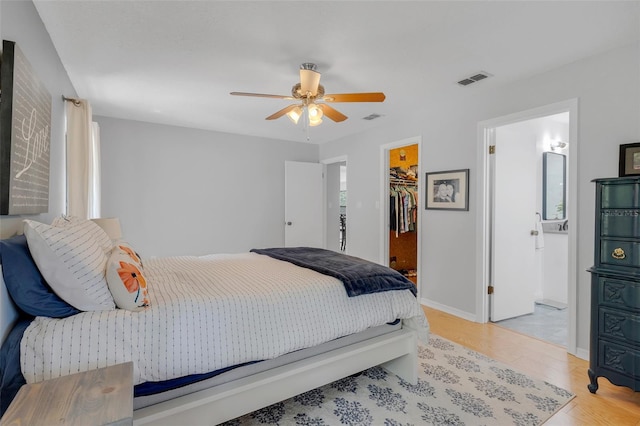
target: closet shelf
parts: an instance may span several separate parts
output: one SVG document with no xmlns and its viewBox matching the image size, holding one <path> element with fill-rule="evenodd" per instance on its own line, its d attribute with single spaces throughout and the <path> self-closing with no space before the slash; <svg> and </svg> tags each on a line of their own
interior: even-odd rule
<svg viewBox="0 0 640 426">
<path fill-rule="evenodd" d="M 398 178 L 390 178 L 390 185 L 414 186 L 417 186 L 417 180 L 404 179 Z"/>
</svg>

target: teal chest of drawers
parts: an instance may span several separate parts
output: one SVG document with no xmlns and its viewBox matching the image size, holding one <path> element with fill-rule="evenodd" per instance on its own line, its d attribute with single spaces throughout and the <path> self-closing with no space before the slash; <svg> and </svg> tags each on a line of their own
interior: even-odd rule
<svg viewBox="0 0 640 426">
<path fill-rule="evenodd" d="M 595 393 L 598 388 L 598 377 L 605 377 L 613 384 L 626 386 L 636 391 L 640 390 L 640 178 L 635 177 L 631 178 L 595 179 L 596 189 L 595 256 L 594 265 L 591 269 L 591 309 L 589 385 L 590 392 Z"/>
</svg>

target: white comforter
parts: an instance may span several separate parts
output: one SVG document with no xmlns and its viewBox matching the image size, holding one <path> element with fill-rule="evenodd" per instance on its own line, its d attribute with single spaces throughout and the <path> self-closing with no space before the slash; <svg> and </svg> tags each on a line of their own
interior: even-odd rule
<svg viewBox="0 0 640 426">
<path fill-rule="evenodd" d="M 272 358 L 295 350 L 312 346 L 401 318 L 426 337 L 429 326 L 420 305 L 410 291 L 393 291 L 349 298 L 341 282 L 334 278 L 262 255 L 246 253 L 195 257 L 176 257 L 145 260 L 144 269 L 150 295 L 151 307 L 141 313 L 122 310 L 84 312 L 65 319 L 36 318 L 25 332 L 21 344 L 21 368 L 28 384 L 65 375 L 129 361 L 134 363 L 134 384 L 150 381 L 161 381 L 191 374 L 203 373 L 246 362 Z"/>
</svg>

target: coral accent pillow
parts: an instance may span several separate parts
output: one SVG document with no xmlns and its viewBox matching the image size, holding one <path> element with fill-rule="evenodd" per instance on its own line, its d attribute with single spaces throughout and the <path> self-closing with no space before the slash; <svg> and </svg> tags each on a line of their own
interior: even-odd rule
<svg viewBox="0 0 640 426">
<path fill-rule="evenodd" d="M 144 309 L 149 306 L 149 299 L 146 279 L 143 274 L 143 270 L 139 256 L 135 252 L 128 244 L 118 243 L 113 250 L 108 260 L 106 276 L 109 289 L 118 308 L 134 311 L 139 311 Z"/>
<path fill-rule="evenodd" d="M 118 240 L 114 245 L 114 249 L 122 251 L 126 254 L 130 256 L 132 260 L 138 264 L 143 269 L 143 265 L 142 258 L 133 248 L 130 244 L 122 240 Z"/>
<path fill-rule="evenodd" d="M 83 220 L 63 226 L 57 226 L 49 225 L 30 220 L 24 220 L 24 231 L 31 254 L 42 275 L 53 290 L 59 297 L 77 309 L 83 311 L 106 310 L 114 309 L 115 305 L 105 278 L 105 270 L 107 259 L 102 243 L 105 232 L 96 224 L 88 220 Z"/>
</svg>

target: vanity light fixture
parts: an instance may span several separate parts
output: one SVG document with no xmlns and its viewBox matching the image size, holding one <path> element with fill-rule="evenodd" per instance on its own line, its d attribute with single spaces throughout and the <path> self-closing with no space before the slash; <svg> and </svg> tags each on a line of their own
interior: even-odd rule
<svg viewBox="0 0 640 426">
<path fill-rule="evenodd" d="M 568 144 L 565 142 L 559 140 L 557 141 L 551 142 L 550 147 L 552 151 L 560 150 L 565 148 Z"/>
</svg>

